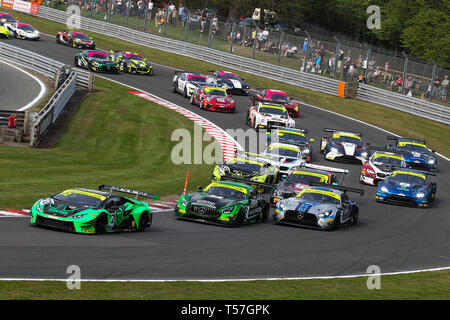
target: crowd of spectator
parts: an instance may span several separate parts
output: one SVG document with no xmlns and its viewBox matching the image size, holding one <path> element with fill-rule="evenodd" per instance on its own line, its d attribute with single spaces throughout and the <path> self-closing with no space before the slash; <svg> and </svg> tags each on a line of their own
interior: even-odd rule
<svg viewBox="0 0 450 320">
<path fill-rule="evenodd" d="M 303 48 L 298 37 L 293 37 L 280 43 L 280 33 L 269 32 L 268 28 L 260 28 L 245 24 L 243 16 L 237 21 L 232 21 L 207 11 L 200 9 L 193 13 L 183 6 L 183 2 L 169 2 L 161 7 L 160 1 L 150 0 L 77 0 L 82 10 L 89 11 L 92 7 L 95 14 L 102 11 L 116 15 L 150 19 L 154 21 L 156 27 L 166 24 L 185 29 L 188 18 L 192 23 L 188 25 L 191 30 L 198 28 L 199 34 L 206 34 L 213 39 L 217 38 L 244 47 L 254 47 L 259 51 L 297 59 L 301 71 L 334 76 L 345 81 L 356 81 L 366 83 L 378 83 L 406 95 L 412 96 L 418 94 L 425 98 L 432 96 L 447 101 L 448 75 L 440 82 L 437 77 L 433 84 L 413 76 L 407 76 L 404 82 L 401 74 L 397 70 L 397 75 L 391 70 L 388 60 L 382 65 L 377 64 L 374 54 L 369 59 L 361 54 L 353 56 L 351 48 L 345 51 L 341 49 L 337 54 L 331 50 L 327 51 L 324 46 L 319 40 L 304 38 Z"/>
</svg>

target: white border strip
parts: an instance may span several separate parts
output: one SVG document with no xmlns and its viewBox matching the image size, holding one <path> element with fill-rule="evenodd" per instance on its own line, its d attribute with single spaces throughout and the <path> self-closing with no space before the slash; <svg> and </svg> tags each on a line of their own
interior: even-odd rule
<svg viewBox="0 0 450 320">
<path fill-rule="evenodd" d="M 418 270 L 374 274 L 372 273 L 355 275 L 333 276 L 302 277 L 283 277 L 261 278 L 231 279 L 185 279 L 187 280 L 179 279 L 160 280 L 154 279 L 144 280 L 140 279 L 80 279 L 79 282 L 101 282 L 106 283 L 119 282 L 125 283 L 129 282 L 144 283 L 153 283 L 176 282 L 203 282 L 207 283 L 222 282 L 239 282 L 262 281 L 272 281 L 295 280 L 321 280 L 344 279 L 377 276 L 390 276 L 410 274 L 414 273 L 431 272 L 450 270 L 450 267 L 440 267 L 442 268 L 437 268 Z M 29 281 L 42 282 L 46 281 L 57 282 L 63 282 L 72 281 L 69 279 L 46 279 L 42 278 L 38 279 L 16 278 L 0 278 L 0 281 Z"/>
<path fill-rule="evenodd" d="M 36 81 L 37 81 L 41 88 L 40 92 L 36 98 L 31 101 L 31 102 L 17 110 L 15 111 L 25 111 L 30 108 L 31 108 L 36 104 L 43 98 L 47 91 L 47 89 L 45 85 L 40 79 L 28 72 L 2 59 L 0 62 L 8 65 L 24 73 Z"/>
</svg>

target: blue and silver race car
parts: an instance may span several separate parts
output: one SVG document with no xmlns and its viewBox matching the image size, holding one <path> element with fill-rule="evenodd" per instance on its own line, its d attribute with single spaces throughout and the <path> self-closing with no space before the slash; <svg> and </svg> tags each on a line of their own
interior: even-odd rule
<svg viewBox="0 0 450 320">
<path fill-rule="evenodd" d="M 363 196 L 365 190 L 351 188 L 340 186 L 330 186 L 326 184 L 311 182 L 309 188 L 303 190 L 297 196 L 282 200 L 277 203 L 273 218 L 273 222 L 319 229 L 322 230 L 333 230 L 344 225 L 355 225 L 359 216 L 359 207 L 357 203 L 349 199 L 347 192 L 356 192 Z"/>
<path fill-rule="evenodd" d="M 379 182 L 377 187 L 376 200 L 379 202 L 384 202 L 396 204 L 414 206 L 424 208 L 429 207 L 435 197 L 437 186 L 435 182 L 430 182 L 426 175 L 435 175 L 435 173 L 403 168 L 399 168 L 383 181 Z"/>
<path fill-rule="evenodd" d="M 437 171 L 437 158 L 434 154 L 435 152 L 427 147 L 425 141 L 411 138 L 403 138 L 392 136 L 387 136 L 388 140 L 394 140 L 396 144 L 392 145 L 386 145 L 386 148 L 391 149 L 394 151 L 402 151 L 410 154 L 403 155 L 407 166 L 413 169 L 421 170 L 425 170 L 435 172 Z"/>
</svg>

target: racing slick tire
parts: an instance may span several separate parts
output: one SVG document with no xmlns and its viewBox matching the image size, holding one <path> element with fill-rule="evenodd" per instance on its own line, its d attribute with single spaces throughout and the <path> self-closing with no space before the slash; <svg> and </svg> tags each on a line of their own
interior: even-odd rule
<svg viewBox="0 0 450 320">
<path fill-rule="evenodd" d="M 193 105 L 194 105 L 194 95 L 191 95 L 190 100 L 190 104 Z"/>
<path fill-rule="evenodd" d="M 337 213 L 333 224 L 331 228 L 329 229 L 330 231 L 337 230 L 340 226 L 340 222 L 341 218 L 340 217 L 340 213 Z"/>
<path fill-rule="evenodd" d="M 270 205 L 267 205 L 263 208 L 261 216 L 261 220 L 262 222 L 266 222 L 268 218 L 270 209 Z"/>
<path fill-rule="evenodd" d="M 173 88 L 173 92 L 176 93 L 177 93 L 176 84 L 174 81 L 172 86 Z"/>
<path fill-rule="evenodd" d="M 183 96 L 184 98 L 188 98 L 187 91 L 187 89 L 186 86 L 183 92 Z"/>
<path fill-rule="evenodd" d="M 359 210 L 356 210 L 351 219 L 350 220 L 350 225 L 356 225 L 357 222 L 359 217 Z"/>
<path fill-rule="evenodd" d="M 106 232 L 107 218 L 105 214 L 100 214 L 97 218 L 94 228 L 95 228 L 95 234 L 102 234 Z"/>
<path fill-rule="evenodd" d="M 74 60 L 74 66 L 76 67 L 80 67 L 78 58 L 75 57 Z"/>
<path fill-rule="evenodd" d="M 242 209 L 241 209 L 238 214 L 236 218 L 236 221 L 235 226 L 240 226 L 244 224 L 245 220 L 245 211 Z"/>
<path fill-rule="evenodd" d="M 152 222 L 152 215 L 147 212 L 145 212 L 141 214 L 139 221 L 139 226 L 137 229 L 138 232 L 145 232 L 151 226 Z"/>
<path fill-rule="evenodd" d="M 200 102 L 199 107 L 201 110 L 202 110 L 206 109 L 204 107 L 204 100 L 203 98 Z"/>
</svg>

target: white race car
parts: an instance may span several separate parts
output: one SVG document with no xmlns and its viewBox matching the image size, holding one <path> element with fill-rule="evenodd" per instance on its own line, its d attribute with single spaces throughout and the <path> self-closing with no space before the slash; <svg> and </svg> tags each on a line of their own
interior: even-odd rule
<svg viewBox="0 0 450 320">
<path fill-rule="evenodd" d="M 253 106 L 252 105 L 247 113 L 246 121 L 248 125 L 255 129 L 270 129 L 273 127 L 277 126 L 293 128 L 295 127 L 295 121 L 289 116 L 288 112 L 284 106 L 278 104 L 264 103 L 260 102 Z"/>
<path fill-rule="evenodd" d="M 406 163 L 404 158 L 402 154 L 384 151 L 377 151 L 370 157 L 368 161 L 363 164 L 360 177 L 360 182 L 365 184 L 372 185 L 377 185 L 378 182 L 386 179 L 386 177 L 390 176 L 395 169 L 399 167 L 406 167 Z"/>
<path fill-rule="evenodd" d="M 184 71 L 175 71 L 174 77 L 172 83 L 173 92 L 178 92 L 182 94 L 186 98 L 190 98 L 192 94 L 195 90 L 198 90 L 201 86 L 211 84 L 216 84 L 216 80 L 214 78 L 201 74 Z"/>
<path fill-rule="evenodd" d="M 40 32 L 37 30 L 32 26 L 31 25 L 17 22 L 12 22 L 14 23 L 7 23 L 5 24 L 10 31 L 10 36 L 20 39 L 39 40 L 40 38 Z"/>
<path fill-rule="evenodd" d="M 283 179 L 287 177 L 294 168 L 302 166 L 306 164 L 306 155 L 303 154 L 299 146 L 282 143 L 271 143 L 261 155 L 262 157 L 267 158 L 267 161 L 279 167 L 279 178 Z"/>
</svg>

